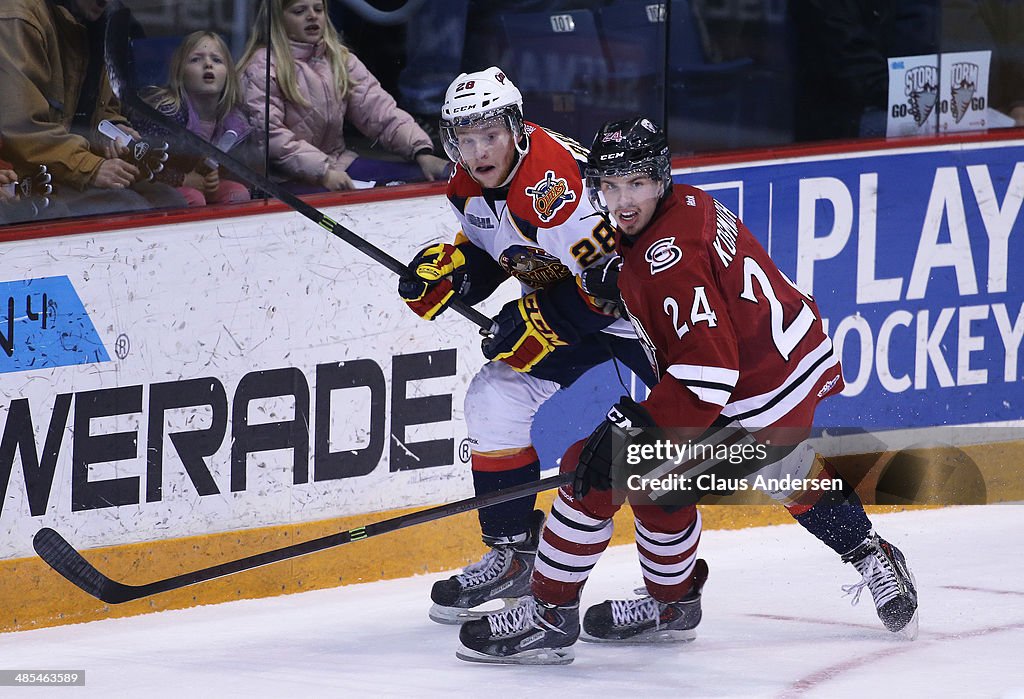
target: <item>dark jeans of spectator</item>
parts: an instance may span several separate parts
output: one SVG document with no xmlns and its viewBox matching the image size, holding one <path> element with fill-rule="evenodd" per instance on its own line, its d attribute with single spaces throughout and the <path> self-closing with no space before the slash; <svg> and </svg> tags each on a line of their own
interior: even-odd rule
<svg viewBox="0 0 1024 699">
<path fill-rule="evenodd" d="M 0 225 L 7 225 L 70 217 L 72 215 L 65 204 L 51 197 L 47 206 L 40 208 L 40 203 L 29 200 L 18 200 L 0 204 Z"/>
<path fill-rule="evenodd" d="M 59 190 L 59 201 L 66 205 L 72 216 L 82 216 L 172 208 L 183 208 L 187 205 L 185 199 L 173 188 L 165 184 L 153 182 L 140 182 L 125 190 L 104 189 L 92 187 L 80 192 L 62 186 Z"/>
</svg>

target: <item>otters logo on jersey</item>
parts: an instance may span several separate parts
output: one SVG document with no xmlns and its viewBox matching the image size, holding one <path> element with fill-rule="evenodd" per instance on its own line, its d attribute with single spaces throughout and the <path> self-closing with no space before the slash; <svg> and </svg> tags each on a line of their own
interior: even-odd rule
<svg viewBox="0 0 1024 699">
<path fill-rule="evenodd" d="M 525 188 L 525 193 L 533 198 L 533 207 L 542 221 L 546 222 L 550 221 L 561 207 L 576 200 L 576 193 L 570 188 L 566 178 L 556 178 L 553 170 L 547 170 L 544 178 L 534 185 Z"/>
</svg>

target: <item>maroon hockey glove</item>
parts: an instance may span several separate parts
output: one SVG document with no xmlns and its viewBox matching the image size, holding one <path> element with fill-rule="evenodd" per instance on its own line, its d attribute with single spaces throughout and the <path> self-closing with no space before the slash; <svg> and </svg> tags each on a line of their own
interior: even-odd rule
<svg viewBox="0 0 1024 699">
<path fill-rule="evenodd" d="M 138 181 L 152 181 L 155 175 L 163 170 L 169 156 L 169 145 L 165 142 L 151 142 L 144 140 L 135 140 L 133 136 L 117 125 L 107 120 L 102 120 L 98 126 L 99 132 L 128 151 L 123 159 L 139 168 L 140 174 Z"/>
<path fill-rule="evenodd" d="M 136 165 L 140 171 L 139 181 L 152 181 L 156 174 L 160 173 L 169 157 L 167 142 L 153 143 L 146 141 L 132 141 L 127 145 L 129 152 L 128 161 Z"/>
</svg>

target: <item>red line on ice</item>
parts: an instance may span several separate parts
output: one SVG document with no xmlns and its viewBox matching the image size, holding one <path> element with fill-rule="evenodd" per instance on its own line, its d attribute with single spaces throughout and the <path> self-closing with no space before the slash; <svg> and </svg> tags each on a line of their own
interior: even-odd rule
<svg viewBox="0 0 1024 699">
<path fill-rule="evenodd" d="M 952 641 L 978 637 L 1000 632 L 1024 629 L 1024 622 L 1015 623 L 960 632 L 952 632 L 932 634 L 928 640 L 906 641 L 898 646 L 891 646 L 860 656 L 851 658 L 831 666 L 816 671 L 796 681 L 778 695 L 782 699 L 799 696 L 851 670 L 856 669 L 873 661 L 891 657 L 895 655 L 928 646 L 937 641 Z M 862 626 L 816 619 L 759 614 L 752 614 L 751 616 L 798 622 L 861 627 Z"/>
<path fill-rule="evenodd" d="M 948 585 L 946 586 L 939 586 L 943 589 L 947 589 L 965 591 L 985 592 L 994 594 L 1007 595 L 1015 595 L 1024 596 L 1024 591 L 1010 590 L 1003 590 L 977 587 L 953 585 Z"/>
</svg>

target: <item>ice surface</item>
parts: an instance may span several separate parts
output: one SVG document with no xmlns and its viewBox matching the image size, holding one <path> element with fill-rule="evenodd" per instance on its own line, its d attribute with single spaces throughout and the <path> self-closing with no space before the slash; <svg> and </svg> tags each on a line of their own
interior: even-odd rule
<svg viewBox="0 0 1024 699">
<path fill-rule="evenodd" d="M 574 696 L 779 697 L 1024 697 L 1024 504 L 951 508 L 873 517 L 878 532 L 903 549 L 919 583 L 921 604 L 920 636 L 916 642 L 895 641 L 878 621 L 867 592 L 855 608 L 842 596 L 841 585 L 857 581 L 856 572 L 796 525 L 704 533 L 700 553 L 711 565 L 698 639 L 691 644 L 648 646 L 577 644 L 574 664 L 560 667 L 499 667 L 465 663 L 454 658 L 458 629 L 431 623 L 426 614 L 430 584 L 441 576 L 425 576 L 87 624 L 0 635 L 0 669 L 85 670 L 86 688 L 20 690 L 33 696 L 145 696 L 149 697 L 296 696 L 478 696 L 565 697 Z M 609 549 L 598 565 L 584 595 L 584 605 L 627 594 L 641 581 L 633 547 Z"/>
</svg>

